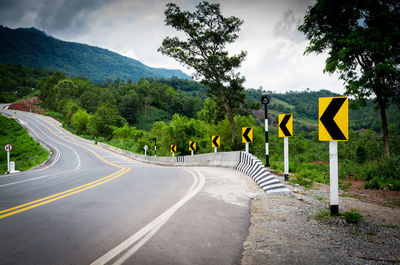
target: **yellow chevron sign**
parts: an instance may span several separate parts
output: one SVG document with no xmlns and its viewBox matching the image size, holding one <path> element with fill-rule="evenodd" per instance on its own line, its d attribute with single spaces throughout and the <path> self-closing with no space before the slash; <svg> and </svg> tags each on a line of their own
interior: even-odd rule
<svg viewBox="0 0 400 265">
<path fill-rule="evenodd" d="M 194 141 L 189 141 L 189 151 L 196 151 L 196 142 Z"/>
<path fill-rule="evenodd" d="M 253 128 L 251 127 L 242 127 L 242 143 L 246 143 L 253 142 Z"/>
<path fill-rule="evenodd" d="M 348 141 L 348 102 L 348 97 L 324 97 L 319 99 L 319 141 Z"/>
<path fill-rule="evenodd" d="M 176 145 L 171 145 L 170 148 L 171 153 L 176 153 Z"/>
<path fill-rule="evenodd" d="M 293 115 L 291 114 L 282 114 L 278 116 L 279 123 L 278 130 L 278 136 L 281 137 L 292 137 L 293 135 Z"/>
<path fill-rule="evenodd" d="M 212 146 L 213 148 L 218 147 L 216 148 L 220 147 L 220 136 L 216 135 L 217 136 L 212 136 L 211 138 Z"/>
</svg>

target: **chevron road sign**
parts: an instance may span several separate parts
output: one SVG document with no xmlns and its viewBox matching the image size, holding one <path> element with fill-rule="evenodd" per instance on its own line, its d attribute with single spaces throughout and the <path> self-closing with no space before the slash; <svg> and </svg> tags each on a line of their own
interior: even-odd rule
<svg viewBox="0 0 400 265">
<path fill-rule="evenodd" d="M 189 141 L 189 151 L 196 151 L 196 142 L 194 141 Z"/>
<path fill-rule="evenodd" d="M 171 145 L 170 148 L 171 153 L 176 153 L 176 145 Z"/>
<path fill-rule="evenodd" d="M 220 147 L 220 136 L 212 136 L 211 139 L 212 143 L 212 147 L 214 148 L 218 147 L 216 148 Z"/>
<path fill-rule="evenodd" d="M 248 143 L 253 142 L 253 128 L 249 127 L 242 127 L 242 143 Z"/>
<path fill-rule="evenodd" d="M 323 98 L 319 98 L 319 141 L 348 141 L 348 97 L 325 97 Z"/>
<path fill-rule="evenodd" d="M 293 115 L 291 114 L 282 114 L 278 116 L 279 122 L 279 131 L 278 133 L 279 137 L 292 137 L 293 135 Z"/>
</svg>

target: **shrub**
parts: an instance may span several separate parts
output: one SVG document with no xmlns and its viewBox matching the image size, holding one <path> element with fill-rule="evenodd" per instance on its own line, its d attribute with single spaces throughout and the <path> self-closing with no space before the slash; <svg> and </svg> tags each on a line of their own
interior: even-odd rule
<svg viewBox="0 0 400 265">
<path fill-rule="evenodd" d="M 72 116 L 71 120 L 71 124 L 73 128 L 77 130 L 77 132 L 82 134 L 87 132 L 87 124 L 90 118 L 90 115 L 84 110 L 79 110 Z"/>
<path fill-rule="evenodd" d="M 339 215 L 343 216 L 346 221 L 346 222 L 350 223 L 354 223 L 356 224 L 360 222 L 362 220 L 363 216 L 357 211 L 353 209 L 352 209 L 349 211 L 343 212 Z"/>
<path fill-rule="evenodd" d="M 400 190 L 400 156 L 396 155 L 391 155 L 390 157 L 384 158 L 379 161 L 372 162 L 364 166 L 360 173 L 361 178 L 367 180 L 365 187 L 369 189 Z"/>
</svg>

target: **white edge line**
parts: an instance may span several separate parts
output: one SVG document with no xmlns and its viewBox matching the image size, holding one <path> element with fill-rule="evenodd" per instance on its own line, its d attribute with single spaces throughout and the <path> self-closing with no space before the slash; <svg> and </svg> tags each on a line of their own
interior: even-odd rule
<svg viewBox="0 0 400 265">
<path fill-rule="evenodd" d="M 196 171 L 199 176 L 200 180 L 199 181 L 193 169 L 186 169 L 195 179 L 191 187 L 185 196 L 179 201 L 166 211 L 145 226 L 137 232 L 115 247 L 92 263 L 90 265 L 101 265 L 105 264 L 117 256 L 125 250 L 129 249 L 130 250 L 117 260 L 115 264 L 120 264 L 122 263 L 131 256 L 154 235 L 156 231 L 164 225 L 172 216 L 177 210 L 198 193 L 203 187 L 205 183 L 205 178 L 200 172 Z M 129 248 L 135 243 L 147 234 L 150 233 L 148 237 L 147 235 L 143 240 L 138 243 L 138 247 L 135 246 L 130 249 Z"/>
</svg>

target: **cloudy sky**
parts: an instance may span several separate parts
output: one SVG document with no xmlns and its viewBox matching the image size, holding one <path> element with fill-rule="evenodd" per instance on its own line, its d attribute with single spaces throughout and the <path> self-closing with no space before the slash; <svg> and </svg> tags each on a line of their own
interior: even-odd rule
<svg viewBox="0 0 400 265">
<path fill-rule="evenodd" d="M 191 75 L 189 70 L 172 59 L 156 52 L 164 37 L 177 35 L 175 30 L 164 25 L 164 12 L 166 3 L 171 2 L 176 3 L 181 9 L 194 11 L 195 6 L 200 1 L 192 0 L 34 0 L 0 0 L 0 24 L 11 28 L 24 27 L 35 27 L 61 40 L 83 43 L 104 48 L 138 60 L 149 66 L 180 69 Z M 240 70 L 246 79 L 245 86 L 249 88 L 257 88 L 261 86 L 266 90 L 272 90 L 278 92 L 305 90 L 307 88 L 314 90 L 326 89 L 340 93 L 344 92 L 342 81 L 338 80 L 338 75 L 323 74 L 325 55 L 302 55 L 308 43 L 303 34 L 297 31 L 297 26 L 301 23 L 308 6 L 312 5 L 315 0 L 220 0 L 223 16 L 236 16 L 244 20 L 238 40 L 228 48 L 232 54 L 242 50 L 248 51 L 248 55 Z"/>
</svg>

